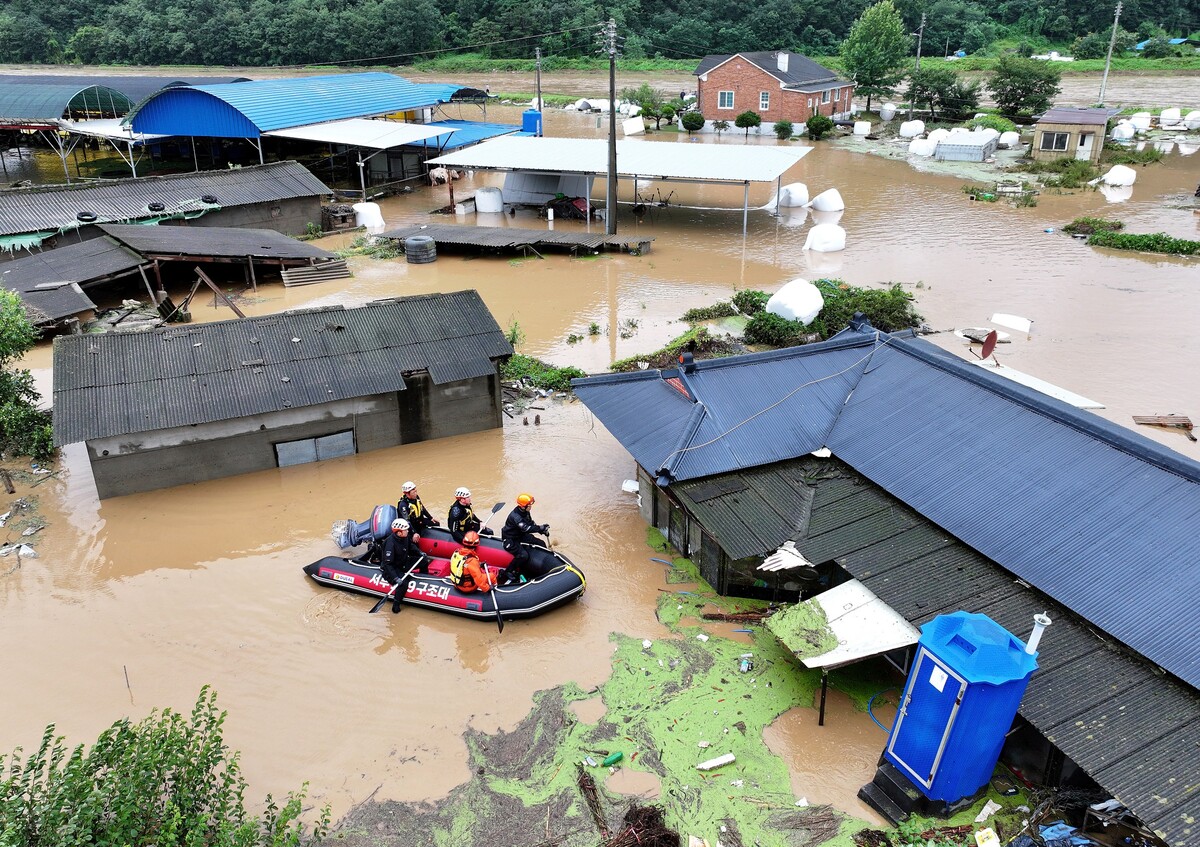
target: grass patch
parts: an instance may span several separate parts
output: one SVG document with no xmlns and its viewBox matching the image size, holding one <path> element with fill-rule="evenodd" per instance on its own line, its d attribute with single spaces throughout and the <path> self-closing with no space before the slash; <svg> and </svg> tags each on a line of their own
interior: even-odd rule
<svg viewBox="0 0 1200 847">
<path fill-rule="evenodd" d="M 397 258 L 404 253 L 396 242 L 389 240 L 377 240 L 372 237 L 364 236 L 359 236 L 352 241 L 349 246 L 335 252 L 339 257 L 362 256 L 380 260 L 388 260 Z"/>
<path fill-rule="evenodd" d="M 1060 188 L 1080 188 L 1099 175 L 1099 170 L 1088 161 L 1069 159 L 1059 159 L 1050 161 L 1033 161 L 1018 163 L 1012 170 L 1035 174 L 1044 186 Z"/>
<path fill-rule="evenodd" d="M 1188 256 L 1200 255 L 1200 241 L 1175 238 L 1164 233 L 1140 234 L 1109 231 L 1102 230 L 1093 233 L 1088 239 L 1088 245 L 1126 250 Z"/>
<path fill-rule="evenodd" d="M 868 289 L 852 286 L 839 279 L 820 279 L 813 282 L 824 296 L 824 305 L 819 315 L 807 326 L 764 311 L 753 316 L 745 329 L 745 340 L 749 343 L 782 347 L 800 343 L 809 336 L 815 335 L 824 340 L 846 327 L 857 312 L 862 312 L 877 330 L 892 332 L 910 328 L 920 324 L 922 317 L 914 308 L 912 298 L 897 282 L 887 289 Z"/>
<path fill-rule="evenodd" d="M 1164 154 L 1158 148 L 1149 146 L 1141 150 L 1120 147 L 1106 146 L 1101 155 L 1101 160 L 1107 164 L 1144 165 L 1160 162 Z"/>
<path fill-rule="evenodd" d="M 660 369 L 675 367 L 678 363 L 678 356 L 685 351 L 693 352 L 698 358 L 720 358 L 742 351 L 729 342 L 712 336 L 704 326 L 694 327 L 671 341 L 663 347 L 649 354 L 639 354 L 613 362 L 609 369 L 615 372 L 629 372 L 641 369 L 641 363 L 647 363 L 647 367 Z"/>
<path fill-rule="evenodd" d="M 412 69 L 421 72 L 489 73 L 502 71 L 535 73 L 536 61 L 532 58 L 499 59 L 471 53 L 444 55 L 414 63 Z M 617 72 L 662 72 L 677 71 L 690 75 L 695 69 L 697 60 L 656 59 L 643 58 L 639 59 L 618 59 Z M 563 70 L 585 70 L 608 71 L 608 58 L 583 57 L 546 56 L 542 60 L 542 70 L 548 72 Z M 402 67 L 399 72 L 404 75 Z"/>
<path fill-rule="evenodd" d="M 570 379 L 586 377 L 586 373 L 577 367 L 566 367 L 558 368 L 532 357 L 517 353 L 513 355 L 501 366 L 501 378 L 506 381 L 524 381 L 537 388 L 556 391 L 571 391 Z"/>
<path fill-rule="evenodd" d="M 1076 219 L 1062 228 L 1063 232 L 1070 234 L 1085 234 L 1090 235 L 1096 232 L 1105 231 L 1118 231 L 1124 229 L 1124 223 L 1119 220 L 1084 216 Z"/>
<path fill-rule="evenodd" d="M 683 314 L 682 320 L 690 324 L 698 323 L 703 321 L 735 316 L 739 313 L 729 301 L 720 301 L 710 306 L 690 309 Z"/>
</svg>

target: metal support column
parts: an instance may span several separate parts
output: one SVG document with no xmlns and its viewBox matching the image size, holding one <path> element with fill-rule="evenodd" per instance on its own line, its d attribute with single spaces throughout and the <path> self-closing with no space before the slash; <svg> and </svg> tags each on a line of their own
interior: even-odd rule
<svg viewBox="0 0 1200 847">
<path fill-rule="evenodd" d="M 748 213 L 749 191 L 749 182 L 747 181 L 744 185 L 743 227 L 743 238 L 747 237 L 748 227 Z"/>
</svg>

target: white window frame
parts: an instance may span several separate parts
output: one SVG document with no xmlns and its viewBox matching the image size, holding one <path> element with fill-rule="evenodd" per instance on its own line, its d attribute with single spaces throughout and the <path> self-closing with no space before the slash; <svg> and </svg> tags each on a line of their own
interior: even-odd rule
<svg viewBox="0 0 1200 847">
<path fill-rule="evenodd" d="M 724 110 L 733 110 L 735 101 L 735 92 L 732 90 L 720 90 L 718 93 L 718 97 L 717 108 Z M 728 95 L 728 105 L 722 105 L 725 100 L 725 95 Z"/>
<path fill-rule="evenodd" d="M 822 97 L 821 101 L 823 105 L 830 101 L 830 90 L 826 90 L 822 92 Z"/>
<path fill-rule="evenodd" d="M 770 91 L 761 91 L 760 94 L 759 111 L 764 112 L 770 109 Z"/>
</svg>

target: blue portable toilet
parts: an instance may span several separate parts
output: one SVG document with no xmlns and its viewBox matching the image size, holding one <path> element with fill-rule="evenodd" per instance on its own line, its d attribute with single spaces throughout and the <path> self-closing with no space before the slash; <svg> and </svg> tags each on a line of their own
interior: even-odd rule
<svg viewBox="0 0 1200 847">
<path fill-rule="evenodd" d="M 527 109 L 522 114 L 522 131 L 540 137 L 542 134 L 542 111 L 535 109 Z"/>
<path fill-rule="evenodd" d="M 1035 630 L 1028 652 L 1025 643 L 985 615 L 958 612 L 938 617 L 924 625 L 896 719 L 890 733 L 884 756 L 930 800 L 948 806 L 973 795 L 989 781 L 1030 677 L 1037 667 L 1035 648 L 1041 629 Z"/>
</svg>

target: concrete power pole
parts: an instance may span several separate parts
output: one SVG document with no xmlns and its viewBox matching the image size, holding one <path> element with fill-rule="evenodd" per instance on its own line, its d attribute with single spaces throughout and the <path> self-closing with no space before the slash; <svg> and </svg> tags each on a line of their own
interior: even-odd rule
<svg viewBox="0 0 1200 847">
<path fill-rule="evenodd" d="M 536 70 L 536 107 L 539 113 L 538 122 L 538 129 L 537 136 L 544 136 L 543 126 L 544 116 L 544 109 L 542 101 L 541 76 L 541 47 L 535 48 Z"/>
<path fill-rule="evenodd" d="M 616 103 L 615 64 L 618 51 L 618 40 L 615 20 L 610 18 L 601 31 L 603 45 L 601 50 L 609 56 L 609 126 L 606 206 L 606 235 L 615 235 L 617 231 L 617 159 L 616 136 Z"/>
<path fill-rule="evenodd" d="M 922 12 L 921 22 L 917 32 L 911 34 L 918 36 L 918 41 L 914 69 L 914 73 L 919 72 L 922 47 L 923 33 L 926 23 L 926 14 Z M 909 121 L 913 120 L 915 108 L 915 98 L 912 96 L 913 92 L 913 87 L 910 83 L 910 106 Z"/>
<path fill-rule="evenodd" d="M 1122 8 L 1122 2 L 1118 1 L 1115 11 L 1114 22 L 1107 53 L 1105 67 L 1100 89 L 1098 106 L 1104 106 L 1107 81 L 1113 52 L 1118 29 L 1118 23 Z"/>
</svg>

